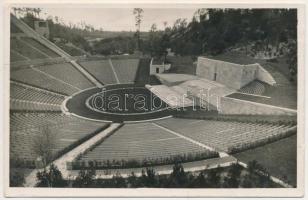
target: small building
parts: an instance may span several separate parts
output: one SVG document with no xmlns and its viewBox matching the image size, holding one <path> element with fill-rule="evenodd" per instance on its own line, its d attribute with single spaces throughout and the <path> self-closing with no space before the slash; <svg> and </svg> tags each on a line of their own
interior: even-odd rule
<svg viewBox="0 0 308 200">
<path fill-rule="evenodd" d="M 166 50 L 167 52 L 167 56 L 175 56 L 175 53 L 171 51 L 173 50 L 171 48 L 167 48 Z"/>
<path fill-rule="evenodd" d="M 152 57 L 150 64 L 150 75 L 158 74 L 163 73 L 171 68 L 171 64 L 165 64 L 164 62 L 161 64 L 153 64 L 153 60 L 154 60 Z"/>
<path fill-rule="evenodd" d="M 35 21 L 34 24 L 34 30 L 41 35 L 46 38 L 49 38 L 49 33 L 50 35 L 48 23 L 49 22 L 41 20 L 39 21 Z"/>
</svg>

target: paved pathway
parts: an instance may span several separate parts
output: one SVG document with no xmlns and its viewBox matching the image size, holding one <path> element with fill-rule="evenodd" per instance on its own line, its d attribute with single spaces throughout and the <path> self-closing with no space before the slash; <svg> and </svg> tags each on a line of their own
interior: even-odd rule
<svg viewBox="0 0 308 200">
<path fill-rule="evenodd" d="M 112 62 L 110 58 L 109 61 L 109 63 L 114 74 L 115 78 L 118 84 L 119 83 L 120 83 L 119 79 L 115 70 Z"/>
<path fill-rule="evenodd" d="M 183 163 L 182 164 L 183 167 L 186 172 L 194 172 L 203 170 L 207 169 L 211 169 L 219 167 L 226 167 L 238 162 L 236 158 L 232 156 L 228 156 L 228 157 L 219 158 L 215 158 L 198 161 Z M 114 175 L 119 174 L 123 177 L 125 178 L 129 177 L 132 173 L 133 171 L 136 177 L 138 177 L 142 175 L 142 170 L 146 171 L 146 167 L 141 167 L 143 168 L 136 168 L 118 169 L 100 170 L 96 170 L 96 178 L 107 179 L 111 179 Z M 162 175 L 167 174 L 171 174 L 173 170 L 173 165 L 160 165 L 162 166 L 147 167 L 153 169 L 154 169 L 157 174 Z M 80 170 L 72 170 L 71 173 L 71 178 L 75 178 L 78 174 Z"/>
</svg>

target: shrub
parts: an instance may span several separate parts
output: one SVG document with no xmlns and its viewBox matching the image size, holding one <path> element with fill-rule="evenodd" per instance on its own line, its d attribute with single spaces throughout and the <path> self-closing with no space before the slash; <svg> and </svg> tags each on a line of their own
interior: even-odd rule
<svg viewBox="0 0 308 200">
<path fill-rule="evenodd" d="M 25 181 L 23 172 L 22 171 L 12 170 L 11 168 L 10 173 L 10 187 L 19 187 L 23 186 L 24 181 Z"/>
<path fill-rule="evenodd" d="M 49 168 L 50 169 L 45 169 L 42 171 L 37 173 L 37 177 L 38 183 L 37 181 L 36 187 L 63 187 L 67 186 L 67 182 L 63 179 L 61 171 L 53 164 L 51 164 Z"/>
</svg>

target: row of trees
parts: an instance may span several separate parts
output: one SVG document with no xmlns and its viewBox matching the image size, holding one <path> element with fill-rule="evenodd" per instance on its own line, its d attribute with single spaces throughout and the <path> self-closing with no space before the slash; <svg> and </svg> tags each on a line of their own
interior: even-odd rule
<svg viewBox="0 0 308 200">
<path fill-rule="evenodd" d="M 277 46 L 281 42 L 285 42 L 289 39 L 296 40 L 297 26 L 297 13 L 296 9 L 199 9 L 195 14 L 189 24 L 184 21 L 178 22 L 178 26 L 174 26 L 171 31 L 171 35 L 174 36 L 171 42 L 177 45 L 185 45 L 187 42 L 193 45 L 193 50 L 198 51 L 201 53 L 217 54 L 222 52 L 229 47 L 240 44 L 244 46 L 251 42 L 260 41 L 266 45 L 272 44 L 270 45 Z M 179 49 L 179 54 L 186 54 Z"/>
<path fill-rule="evenodd" d="M 147 159 L 139 160 L 133 159 L 123 160 L 125 159 L 119 160 L 107 160 L 101 161 L 93 160 L 89 161 L 77 160 L 72 162 L 72 168 L 75 170 L 86 169 L 96 168 L 94 169 L 113 169 L 130 168 L 147 167 L 161 165 L 167 165 L 175 163 L 182 163 L 208 159 L 215 158 L 219 157 L 219 154 L 215 151 L 204 151 L 202 152 L 190 153 L 174 155 L 168 157 L 164 157 L 153 159 Z"/>
<path fill-rule="evenodd" d="M 171 48 L 177 54 L 182 55 L 217 54 L 221 53 L 228 48 L 236 45 L 246 47 L 250 44 L 256 42 L 260 45 L 269 46 L 278 46 L 280 42 L 287 42 L 290 40 L 296 40 L 297 30 L 297 14 L 296 9 L 198 9 L 192 17 L 191 23 L 185 19 L 177 19 L 173 25 L 169 27 L 164 21 L 165 30 L 157 30 L 157 25 L 153 24 L 149 32 L 147 39 L 140 39 L 140 28 L 142 24 L 142 15 L 144 11 L 140 8 L 135 8 L 133 13 L 135 16 L 136 28 L 135 39 L 137 44 L 135 48 L 147 54 L 158 56 L 164 55 L 166 48 Z"/>
<path fill-rule="evenodd" d="M 17 7 L 13 7 L 12 9 L 15 16 L 25 16 L 30 14 L 37 17 L 38 18 L 40 18 L 40 14 L 42 10 L 39 8 L 31 8 L 27 7 L 29 8 L 24 7 L 24 8 Z"/>
<path fill-rule="evenodd" d="M 237 164 L 234 164 L 227 168 L 217 168 L 203 171 L 196 173 L 186 172 L 181 164 L 174 164 L 172 173 L 169 175 L 158 175 L 153 168 L 147 168 L 146 170 L 142 170 L 141 176 L 137 177 L 133 172 L 128 178 L 124 178 L 119 174 L 114 175 L 111 179 L 95 179 L 96 174 L 95 170 L 81 170 L 75 180 L 64 180 L 60 172 L 57 167 L 53 165 L 47 170 L 38 173 L 37 176 L 38 182 L 36 187 L 75 187 L 80 188 L 84 187 L 93 188 L 99 188 L 103 187 L 110 188 L 136 188 L 140 187 L 165 188 L 236 188 L 240 187 L 249 188 L 255 188 L 278 187 L 270 179 L 270 174 L 259 164 L 255 161 L 253 161 L 248 164 L 248 168 L 246 169 Z"/>
<path fill-rule="evenodd" d="M 164 22 L 165 30 L 157 30 L 157 25 L 153 24 L 146 39 L 140 38 L 140 30 L 142 23 L 144 10 L 140 8 L 136 8 L 132 11 L 135 18 L 136 32 L 133 38 L 122 38 L 122 40 L 129 40 L 129 45 L 120 40 L 117 45 L 113 45 L 110 54 L 116 51 L 123 51 L 132 52 L 135 50 L 140 50 L 145 53 L 158 56 L 164 55 L 166 48 L 171 48 L 176 54 L 183 55 L 196 55 L 206 53 L 213 54 L 217 54 L 222 52 L 229 47 L 240 44 L 246 46 L 251 42 L 260 42 L 268 45 L 277 46 L 281 42 L 286 42 L 289 40 L 296 40 L 297 34 L 297 13 L 296 9 L 198 9 L 192 17 L 191 22 L 187 22 L 187 19 L 177 19 L 172 26 L 167 26 L 167 22 Z M 70 23 L 69 25 L 60 22 L 59 17 L 55 16 L 54 18 L 50 16 L 47 19 L 49 23 L 51 38 L 56 37 L 63 38 L 74 43 L 81 42 L 81 46 L 86 50 L 90 50 L 80 39 L 92 32 L 96 31 L 103 34 L 102 30 L 95 30 L 93 26 L 81 21 L 80 27 L 75 24 Z M 13 8 L 13 12 L 17 15 L 21 15 L 23 20 L 33 27 L 33 22 L 40 18 L 41 8 Z M 100 53 L 99 48 L 107 43 L 96 44 L 97 53 Z M 116 41 L 120 38 L 113 38 Z M 110 52 L 103 51 L 105 54 Z M 133 45 L 132 39 L 135 40 Z"/>
<path fill-rule="evenodd" d="M 117 53 L 117 49 L 121 49 L 118 53 L 131 53 L 137 50 L 153 57 L 163 57 L 166 62 L 166 49 L 169 48 L 177 55 L 183 56 L 188 55 L 193 56 L 203 54 L 215 55 L 220 54 L 231 48 L 237 47 L 244 50 L 245 53 L 251 55 L 251 53 L 257 55 L 259 51 L 266 55 L 286 56 L 292 81 L 296 80 L 297 70 L 297 9 L 203 9 L 198 9 L 192 17 L 190 22 L 185 19 L 177 19 L 173 25 L 169 26 L 164 22 L 164 30 L 158 30 L 156 24 L 152 25 L 146 38 L 140 38 L 140 28 L 142 25 L 142 19 L 144 11 L 140 8 L 135 8 L 133 12 L 135 18 L 136 32 L 133 39 L 128 37 L 121 40 L 114 38 L 108 40 L 108 43 L 104 42 L 98 43 L 95 48 L 100 53 L 107 55 Z M 282 43 L 287 44 L 282 51 Z M 286 47 L 288 54 L 284 53 Z M 104 50 L 98 50 L 104 47 Z"/>
<path fill-rule="evenodd" d="M 135 22 L 136 30 L 135 34 L 115 37 L 102 40 L 94 43 L 93 48 L 85 38 L 94 33 L 103 36 L 103 30 L 94 30 L 94 27 L 83 22 L 78 26 L 74 24 L 65 25 L 58 17 L 47 17 L 50 30 L 50 39 L 57 38 L 61 38 L 66 42 L 70 42 L 86 51 L 96 54 L 110 55 L 115 54 L 131 54 L 136 51 L 140 51 L 153 57 L 161 57 L 166 58 L 166 49 L 169 48 L 177 55 L 192 55 L 209 54 L 214 55 L 222 53 L 232 47 L 238 47 L 246 49 L 246 54 L 249 46 L 254 51 L 258 51 L 258 49 L 266 49 L 271 54 L 270 50 L 274 48 L 279 49 L 280 43 L 287 43 L 289 68 L 292 79 L 296 79 L 297 69 L 297 9 L 198 9 L 192 17 L 190 22 L 185 19 L 177 19 L 174 24 L 169 26 L 164 22 L 164 30 L 158 30 L 156 24 L 152 25 L 150 30 L 142 37 L 141 30 L 144 12 L 142 8 L 135 8 L 132 13 L 135 18 Z M 14 8 L 13 12 L 18 13 L 26 23 L 33 27 L 34 21 L 39 19 L 41 9 L 37 8 Z M 277 55 L 281 55 L 280 51 Z"/>
</svg>

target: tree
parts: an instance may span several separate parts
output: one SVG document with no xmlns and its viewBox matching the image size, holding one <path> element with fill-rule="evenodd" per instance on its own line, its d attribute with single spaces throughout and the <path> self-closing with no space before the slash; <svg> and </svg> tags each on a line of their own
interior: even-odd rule
<svg viewBox="0 0 308 200">
<path fill-rule="evenodd" d="M 111 184 L 113 187 L 119 188 L 123 188 L 127 187 L 127 185 L 126 180 L 119 174 L 121 173 L 118 173 L 112 177 Z"/>
<path fill-rule="evenodd" d="M 173 167 L 173 170 L 169 177 L 168 183 L 168 187 L 185 187 L 188 181 L 187 182 L 188 178 L 187 175 L 184 170 L 183 166 L 180 164 L 176 163 Z"/>
<path fill-rule="evenodd" d="M 168 22 L 167 21 L 163 21 L 164 30 L 165 29 L 167 28 Z"/>
<path fill-rule="evenodd" d="M 241 183 L 241 187 L 246 188 L 253 188 L 254 186 L 253 180 L 252 180 L 250 175 L 248 174 L 246 174 L 246 176 L 245 174 Z"/>
<path fill-rule="evenodd" d="M 24 180 L 24 175 L 22 171 L 10 169 L 10 187 L 20 187 L 24 184 L 25 178 Z"/>
<path fill-rule="evenodd" d="M 94 185 L 93 183 L 94 183 L 96 173 L 94 169 L 89 169 L 91 170 L 80 170 L 78 174 L 78 175 L 73 183 L 73 186 L 76 187 L 81 188 L 86 187 L 90 187 Z"/>
<path fill-rule="evenodd" d="M 224 180 L 224 187 L 229 188 L 237 188 L 239 186 L 240 182 L 240 178 L 242 170 L 241 166 L 237 164 L 233 164 L 230 168 L 227 175 Z"/>
<path fill-rule="evenodd" d="M 56 140 L 56 135 L 53 133 L 51 131 L 49 127 L 43 127 L 42 129 L 41 127 L 39 134 L 34 138 L 33 147 L 34 151 L 38 156 L 38 157 L 42 158 L 42 160 L 44 167 L 50 162 L 53 160 L 53 149 L 55 148 Z"/>
<path fill-rule="evenodd" d="M 17 14 L 18 8 L 14 7 L 12 9 L 15 16 L 17 16 Z"/>
<path fill-rule="evenodd" d="M 201 53 L 212 54 L 219 54 L 231 47 L 235 45 L 242 46 L 244 47 L 247 53 L 251 53 L 248 47 L 256 42 L 260 43 L 262 47 L 271 44 L 271 46 L 276 46 L 282 41 L 287 42 L 291 39 L 296 40 L 296 19 L 297 21 L 296 10 L 292 9 L 198 9 L 194 14 L 191 23 L 186 23 L 181 19 L 176 20 L 170 35 L 171 47 L 176 54 L 183 55 L 197 55 Z"/>
<path fill-rule="evenodd" d="M 219 168 L 214 168 L 216 169 L 211 169 L 207 171 L 206 172 L 206 178 L 208 187 L 212 188 L 216 188 L 220 187 L 220 174 L 222 170 Z"/>
<path fill-rule="evenodd" d="M 128 180 L 128 187 L 131 188 L 137 188 L 139 186 L 137 177 L 136 176 L 134 172 L 132 172 L 130 176 L 129 175 L 127 182 Z"/>
<path fill-rule="evenodd" d="M 136 33 L 135 33 L 137 40 L 137 49 L 140 50 L 140 28 L 142 20 L 142 16 L 143 18 L 142 13 L 144 12 L 142 8 L 134 8 L 133 13 L 135 15 L 135 19 Z"/>
<path fill-rule="evenodd" d="M 191 179 L 190 183 L 191 181 L 190 187 L 200 188 L 207 187 L 208 187 L 208 186 L 205 176 L 205 174 L 202 170 L 195 179 L 194 175 L 193 177 L 192 175 Z"/>
<path fill-rule="evenodd" d="M 49 169 L 44 168 L 44 170 L 37 173 L 37 177 L 38 183 L 37 181 L 36 187 L 63 187 L 67 186 L 67 182 L 63 179 L 61 171 L 58 169 L 56 165 L 52 164 L 49 167 Z"/>
<path fill-rule="evenodd" d="M 289 51 L 287 57 L 287 62 L 289 66 L 290 78 L 291 81 L 297 82 L 297 43 L 296 41 L 292 41 L 289 45 Z"/>
<path fill-rule="evenodd" d="M 156 187 L 158 184 L 158 182 L 156 174 L 154 170 L 154 169 L 147 168 L 146 170 L 146 174 L 143 173 L 142 175 L 142 179 L 144 183 L 145 186 L 148 187 Z"/>
<path fill-rule="evenodd" d="M 270 175 L 266 169 L 255 160 L 248 162 L 247 170 L 248 172 L 244 178 L 244 179 L 241 185 L 244 187 L 270 187 L 271 184 Z"/>
<path fill-rule="evenodd" d="M 153 56 L 157 50 L 157 49 L 159 46 L 158 42 L 157 27 L 155 23 L 154 24 L 153 23 L 149 32 L 149 48 L 151 56 Z"/>
</svg>

